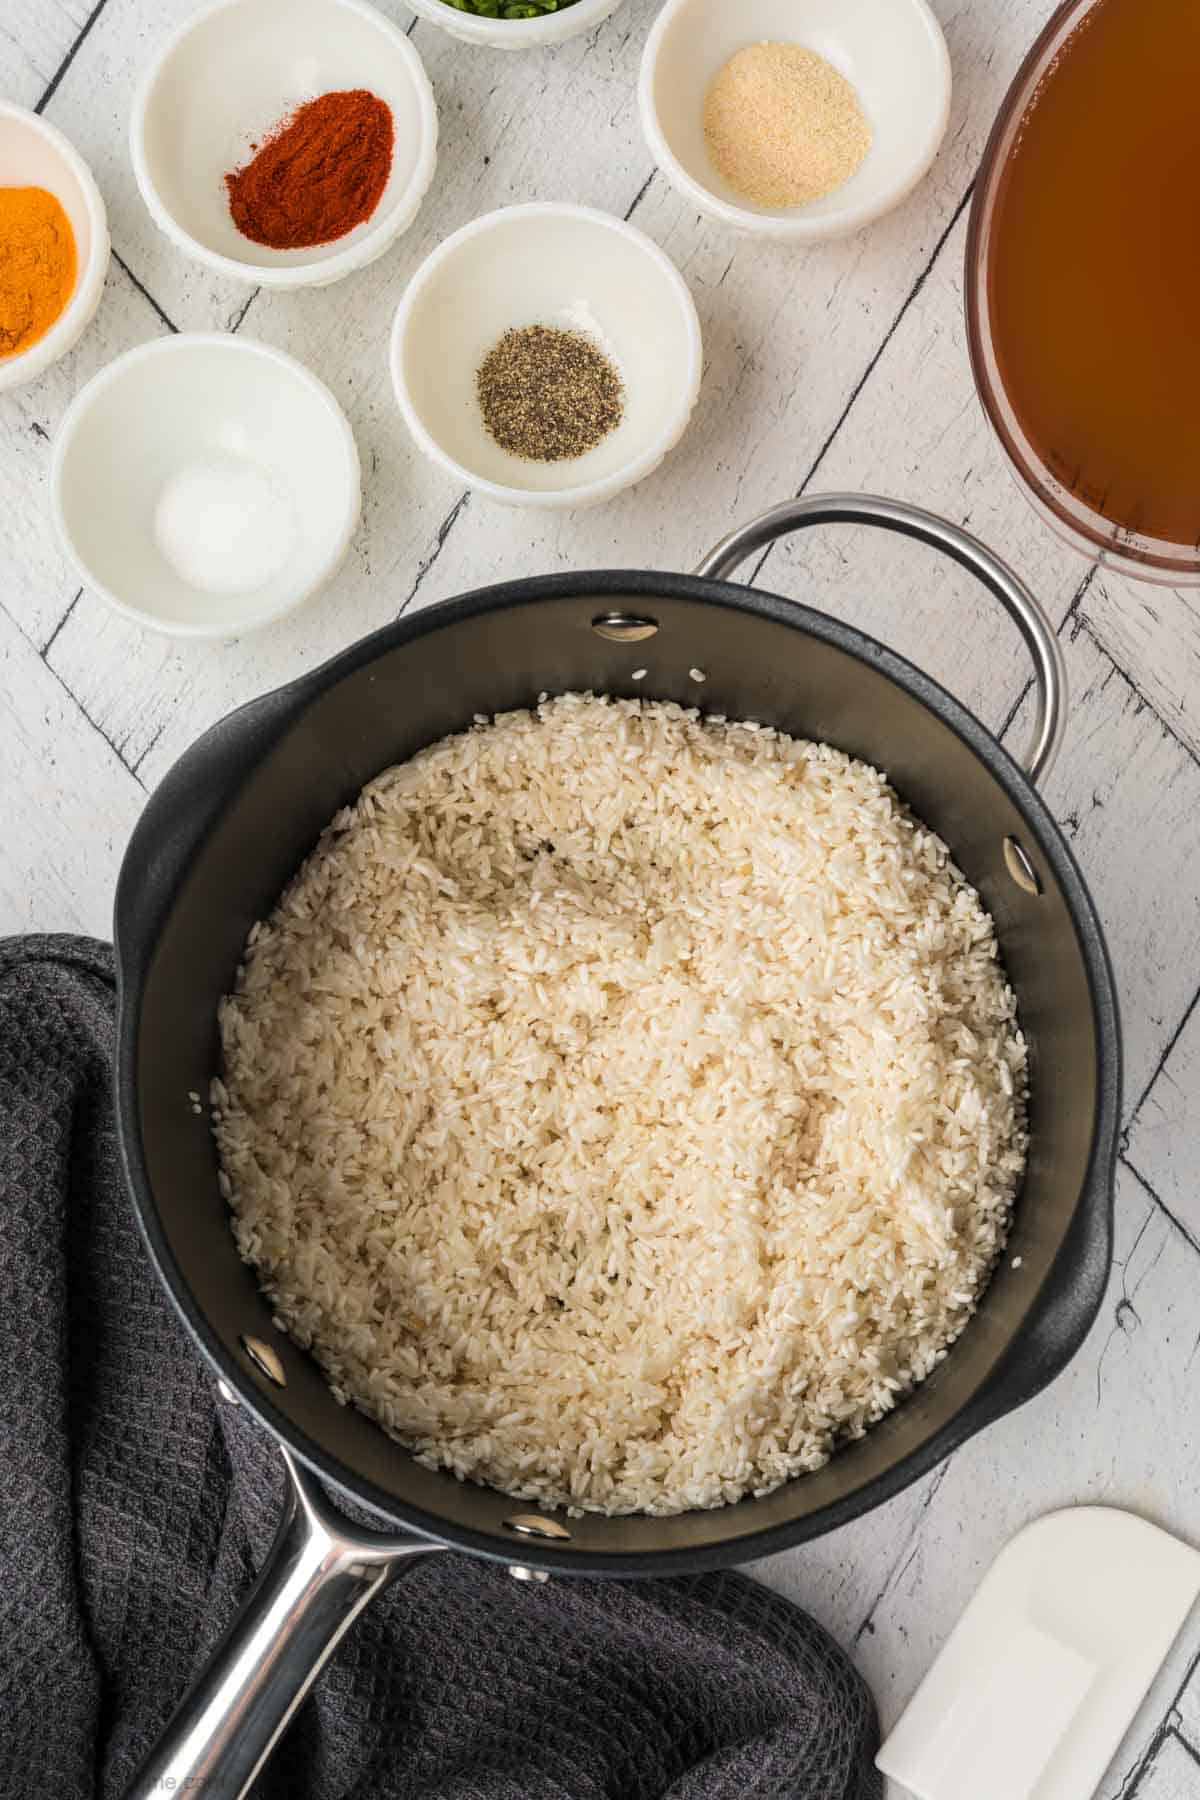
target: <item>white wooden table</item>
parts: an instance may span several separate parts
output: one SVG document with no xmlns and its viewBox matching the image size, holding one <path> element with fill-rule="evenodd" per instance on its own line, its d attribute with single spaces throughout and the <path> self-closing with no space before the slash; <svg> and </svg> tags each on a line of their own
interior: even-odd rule
<svg viewBox="0 0 1200 1800">
<path fill-rule="evenodd" d="M 443 128 L 439 179 L 413 229 L 378 266 L 336 288 L 280 296 L 246 290 L 183 261 L 156 232 L 135 189 L 126 143 L 131 90 L 150 52 L 195 0 L 4 0 L 0 13 L 0 95 L 44 110 L 88 157 L 107 199 L 116 253 L 101 314 L 77 351 L 30 388 L 0 395 L 0 932 L 71 930 L 108 935 L 112 888 L 124 844 L 148 793 L 196 733 L 234 706 L 403 612 L 505 576 L 591 566 L 689 567 L 730 524 L 801 490 L 864 488 L 913 500 L 966 524 L 1010 559 L 1039 592 L 1060 630 L 1073 687 L 1066 748 L 1048 786 L 1105 917 L 1125 1005 L 1128 1081 L 1113 1285 L 1091 1340 L 1060 1382 L 888 1507 L 813 1547 L 763 1563 L 756 1572 L 816 1613 L 855 1654 L 891 1723 L 999 1547 L 1025 1520 L 1068 1502 L 1126 1505 L 1200 1543 L 1200 984 L 1200 599 L 1099 574 L 1048 534 L 1012 484 L 973 396 L 960 310 L 967 205 L 987 129 L 1021 55 L 1051 10 L 1051 0 L 934 0 L 949 38 L 957 87 L 950 129 L 936 168 L 908 205 L 856 240 L 804 252 L 733 238 L 699 220 L 653 170 L 635 121 L 635 74 L 654 0 L 630 0 L 603 29 L 556 52 L 511 56 L 468 50 L 424 23 L 412 32 L 436 88 Z M 525 198 L 572 198 L 635 219 L 681 266 L 700 308 L 707 347 L 704 393 L 689 436 L 653 479 L 606 509 L 574 516 L 505 514 L 457 490 L 413 450 L 392 400 L 385 362 L 386 330 L 408 274 L 439 239 L 480 211 Z M 327 595 L 285 625 L 242 643 L 178 646 L 125 625 L 71 578 L 44 507 L 50 444 L 67 401 L 119 351 L 171 330 L 247 330 L 300 356 L 328 381 L 352 419 L 367 477 L 364 518 L 348 562 Z M 1007 739 L 1025 733 L 1026 668 L 1015 632 L 964 576 L 892 537 L 843 532 L 772 553 L 762 580 L 855 620 L 929 668 Z M 1178 1800 L 1200 1794 L 1200 1618 L 1185 1633 L 1100 1791 L 1105 1800 Z"/>
</svg>

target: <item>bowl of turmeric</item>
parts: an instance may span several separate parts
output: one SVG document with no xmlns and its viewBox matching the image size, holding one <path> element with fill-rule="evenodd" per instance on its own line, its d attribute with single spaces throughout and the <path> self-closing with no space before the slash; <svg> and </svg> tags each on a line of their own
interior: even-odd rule
<svg viewBox="0 0 1200 1800">
<path fill-rule="evenodd" d="M 372 263 L 412 223 L 432 180 L 436 163 L 437 113 L 432 88 L 417 52 L 402 29 L 365 0 L 217 0 L 188 19 L 160 49 L 135 94 L 130 130 L 131 157 L 140 192 L 154 220 L 178 250 L 225 276 L 276 290 L 329 284 Z"/>
<path fill-rule="evenodd" d="M 110 246 L 104 202 L 86 163 L 62 133 L 39 115 L 0 100 L 0 390 L 32 380 L 74 346 L 97 311 L 109 262 Z"/>
</svg>

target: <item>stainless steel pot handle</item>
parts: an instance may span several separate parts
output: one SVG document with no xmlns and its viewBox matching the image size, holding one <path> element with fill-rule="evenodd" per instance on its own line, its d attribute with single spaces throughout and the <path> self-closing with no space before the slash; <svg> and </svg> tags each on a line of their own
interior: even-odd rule
<svg viewBox="0 0 1200 1800">
<path fill-rule="evenodd" d="M 946 554 L 978 578 L 1005 607 L 1020 630 L 1034 663 L 1036 696 L 1035 724 L 1023 765 L 1035 785 L 1048 772 L 1059 749 L 1065 717 L 1068 680 L 1061 645 L 1041 604 L 1014 571 L 975 537 L 937 515 L 902 502 L 870 495 L 827 494 L 785 502 L 731 533 L 714 548 L 695 571 L 699 577 L 728 581 L 747 557 L 793 531 L 820 524 L 842 521 L 881 527 L 917 539 Z"/>
<path fill-rule="evenodd" d="M 330 1509 L 317 1484 L 282 1450 L 289 1477 L 287 1503 L 273 1548 L 250 1596 L 126 1793 L 128 1800 L 163 1800 L 164 1794 L 211 1795 L 220 1800 L 243 1800 L 336 1646 L 363 1608 L 395 1577 L 442 1548 L 433 1542 L 381 1538 L 354 1526 Z"/>
</svg>

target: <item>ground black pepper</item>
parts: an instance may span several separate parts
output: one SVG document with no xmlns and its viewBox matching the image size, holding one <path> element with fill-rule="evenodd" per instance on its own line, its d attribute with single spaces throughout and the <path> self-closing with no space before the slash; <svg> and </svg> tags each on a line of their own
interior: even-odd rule
<svg viewBox="0 0 1200 1800">
<path fill-rule="evenodd" d="M 591 339 L 579 332 L 549 326 L 535 325 L 507 331 L 477 371 L 477 393 L 486 428 L 498 444 L 510 453 L 527 460 L 549 462 L 578 458 L 593 448 L 622 420 L 625 393 L 618 370 Z"/>
</svg>

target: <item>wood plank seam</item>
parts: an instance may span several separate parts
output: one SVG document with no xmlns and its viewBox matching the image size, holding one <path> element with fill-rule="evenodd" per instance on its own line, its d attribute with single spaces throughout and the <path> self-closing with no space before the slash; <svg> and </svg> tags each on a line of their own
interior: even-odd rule
<svg viewBox="0 0 1200 1800">
<path fill-rule="evenodd" d="M 122 753 L 121 749 L 89 712 L 49 660 L 45 649 L 39 647 L 29 635 L 21 621 L 0 600 L 0 610 L 45 666 L 59 687 L 86 722 L 102 739 L 121 765 L 133 778 L 144 791 L 149 792 L 136 770 Z M 53 642 L 58 630 L 65 621 L 66 614 L 49 641 Z M 82 591 L 80 589 L 67 612 L 72 610 Z"/>
<path fill-rule="evenodd" d="M 1196 1254 L 1200 1256 L 1200 1244 L 1189 1230 L 1162 1199 L 1149 1181 L 1131 1159 L 1123 1143 L 1119 1158 L 1121 1165 L 1127 1169 L 1148 1197 L 1165 1217 L 1177 1233 Z"/>
<path fill-rule="evenodd" d="M 1186 1733 L 1181 1723 L 1176 1723 L 1173 1728 L 1173 1733 L 1182 1748 L 1200 1770 L 1200 1749 Z M 1200 1782 L 1200 1775 L 1197 1780 Z"/>
<path fill-rule="evenodd" d="M 106 7 L 108 0 L 97 0 L 93 8 L 34 108 L 36 113 L 41 114 L 53 97 L 81 47 Z"/>
<path fill-rule="evenodd" d="M 634 214 L 638 209 L 654 182 L 657 174 L 657 168 L 652 168 L 649 174 L 637 193 L 624 215 L 624 221 L 629 222 Z"/>
<path fill-rule="evenodd" d="M 1166 1045 L 1129 1118 L 1123 1138 L 1127 1142 L 1154 1087 L 1192 1018 L 1200 1001 L 1200 988 L 1192 997 L 1175 1029 Z"/>
<path fill-rule="evenodd" d="M 434 546 L 428 556 L 419 563 L 415 579 L 408 595 L 396 615 L 398 620 L 411 605 L 426 578 L 438 560 L 459 517 L 469 504 L 471 493 L 469 489 L 459 495 L 450 511 L 437 529 Z"/>
<path fill-rule="evenodd" d="M 1117 1800 L 1135 1800 L 1145 1778 L 1151 1773 L 1165 1743 L 1173 1737 L 1191 1760 L 1200 1764 L 1200 1759 L 1175 1728 L 1175 1705 L 1197 1669 L 1200 1660 L 1198 1656 L 1161 1724 L 1153 1735 L 1143 1755 L 1123 1784 Z"/>
<path fill-rule="evenodd" d="M 1200 765 L 1193 750 L 1172 728 L 1119 664 L 1085 619 L 1079 615 L 1079 609 L 1100 567 L 1098 562 L 1092 565 L 1073 598 L 1057 634 L 1061 639 L 1069 627 L 1072 641 L 1079 635 L 1085 635 L 1096 651 L 1133 693 L 1142 708 L 1149 712 L 1166 737 L 1184 753 L 1192 763 Z M 1181 1018 L 1162 1051 L 1154 1069 L 1125 1122 L 1122 1138 L 1122 1147 L 1127 1147 L 1140 1113 L 1200 1002 L 1200 987 L 1191 998 Z M 1000 741 L 1004 743 L 1033 684 L 1030 678 L 998 735 Z M 1131 1163 L 1130 1168 L 1163 1211 L 1168 1210 Z M 1185 1231 L 1194 1248 L 1200 1249 Z M 1167 1212 L 1173 1223 L 1179 1223 Z"/>
<path fill-rule="evenodd" d="M 60 687 L 86 721 L 101 738 L 122 766 L 133 778 L 144 791 L 148 792 L 136 769 L 127 759 L 117 743 L 96 720 L 78 698 L 42 652 L 37 651 L 39 657 Z"/>
<path fill-rule="evenodd" d="M 255 287 L 240 310 L 234 317 L 228 328 L 232 335 L 239 330 L 252 306 L 262 291 L 261 287 Z"/>
<path fill-rule="evenodd" d="M 139 781 L 141 780 L 140 771 L 142 766 L 157 744 L 167 727 L 167 722 L 165 718 L 153 733 L 138 756 L 130 767 L 132 772 Z"/>
<path fill-rule="evenodd" d="M 799 498 L 806 492 L 830 449 L 834 446 L 854 407 L 907 313 L 933 271 L 974 192 L 975 182 L 973 178 L 940 236 L 928 260 L 917 276 L 913 284 L 851 393 L 842 411 L 818 452 L 794 497 Z M 747 581 L 746 585 L 755 587 L 764 567 L 777 545 L 772 543 L 763 553 Z"/>
<path fill-rule="evenodd" d="M 1116 660 L 1095 627 L 1087 617 L 1080 617 L 1076 630 L 1086 634 L 1095 647 L 1111 661 L 1118 674 L 1134 695 L 1142 708 L 1150 712 L 1164 730 L 1196 766 L 1200 768 L 1200 757 L 1193 746 L 1181 736 L 1169 720 L 1165 718 L 1158 706 L 1139 686 L 1124 666 Z"/>
<path fill-rule="evenodd" d="M 920 1509 L 907 1536 L 888 1570 L 886 1577 L 873 1598 L 853 1637 L 850 1650 L 856 1650 L 863 1636 L 873 1628 L 873 1622 L 878 1609 L 892 1589 L 898 1585 L 920 1546 L 925 1520 L 942 1485 L 950 1471 L 954 1458 L 953 1454 L 943 1461 L 933 1473 L 928 1491 L 922 1501 Z"/>
<path fill-rule="evenodd" d="M 66 610 L 58 621 L 46 642 L 40 646 L 35 645 L 42 660 L 46 662 L 50 650 L 62 629 L 70 618 L 82 596 L 84 590 L 81 585 L 76 591 Z"/>
<path fill-rule="evenodd" d="M 140 295 L 146 300 L 155 313 L 173 334 L 178 334 L 179 328 L 156 298 L 139 278 L 114 246 L 111 253 L 114 260 Z"/>
</svg>

